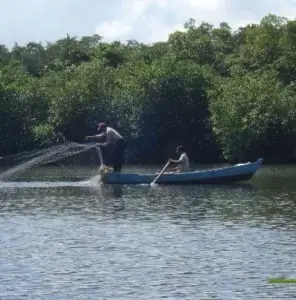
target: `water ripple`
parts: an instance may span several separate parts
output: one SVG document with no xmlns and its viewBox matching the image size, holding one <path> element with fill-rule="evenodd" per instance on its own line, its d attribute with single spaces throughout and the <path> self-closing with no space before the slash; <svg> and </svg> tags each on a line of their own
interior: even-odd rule
<svg viewBox="0 0 296 300">
<path fill-rule="evenodd" d="M 272 285 L 267 282 L 270 277 L 295 277 L 296 209 L 293 187 L 265 185 L 266 181 L 272 181 L 272 176 L 267 169 L 254 185 L 220 186 L 159 187 L 155 189 L 145 186 L 99 186 L 77 183 L 26 184 L 10 183 L 0 184 L 0 224 L 1 236 L 0 259 L 0 299 L 59 299 L 176 299 L 293 299 L 295 295 L 295 285 Z"/>
</svg>

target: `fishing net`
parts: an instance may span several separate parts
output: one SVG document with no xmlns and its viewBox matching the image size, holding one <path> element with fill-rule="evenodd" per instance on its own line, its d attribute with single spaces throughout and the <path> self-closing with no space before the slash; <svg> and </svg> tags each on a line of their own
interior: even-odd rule
<svg viewBox="0 0 296 300">
<path fill-rule="evenodd" d="M 82 144 L 71 142 L 40 150 L 30 151 L 4 157 L 0 161 L 2 172 L 0 172 L 0 181 L 9 181 L 18 179 L 20 176 L 25 177 L 26 172 L 30 170 L 30 176 L 35 175 L 35 177 L 41 176 L 43 169 L 39 167 L 47 166 L 46 170 L 47 176 L 50 171 L 48 166 L 55 170 L 51 172 L 56 177 L 62 176 L 67 178 L 80 180 L 86 177 L 94 175 L 102 161 L 100 150 L 95 143 L 89 144 Z M 59 170 L 59 174 L 57 174 L 57 166 Z"/>
</svg>

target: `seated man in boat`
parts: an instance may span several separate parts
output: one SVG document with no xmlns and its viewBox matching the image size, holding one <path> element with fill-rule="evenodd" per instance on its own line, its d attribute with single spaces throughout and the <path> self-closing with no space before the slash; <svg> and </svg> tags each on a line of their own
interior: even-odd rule
<svg viewBox="0 0 296 300">
<path fill-rule="evenodd" d="M 181 157 L 177 160 L 170 159 L 169 161 L 172 163 L 177 164 L 177 167 L 170 169 L 167 171 L 174 172 L 190 172 L 189 161 L 185 148 L 182 146 L 178 146 L 176 151 L 180 156 Z"/>
<path fill-rule="evenodd" d="M 122 136 L 114 129 L 110 127 L 107 127 L 105 123 L 100 123 L 98 126 L 99 135 L 89 136 L 85 136 L 85 140 L 95 139 L 96 140 L 101 140 L 105 138 L 105 142 L 97 145 L 102 146 L 112 146 L 113 150 L 111 155 L 112 159 L 113 171 L 116 172 L 120 173 L 121 172 L 124 156 L 124 152 L 126 148 L 126 143 Z"/>
</svg>

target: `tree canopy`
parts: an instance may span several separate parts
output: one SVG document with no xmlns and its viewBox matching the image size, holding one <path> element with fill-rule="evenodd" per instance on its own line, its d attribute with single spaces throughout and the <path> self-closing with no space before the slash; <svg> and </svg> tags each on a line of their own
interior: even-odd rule
<svg viewBox="0 0 296 300">
<path fill-rule="evenodd" d="M 255 159 L 262 157 L 272 162 L 289 162 L 295 159 L 296 129 L 296 21 L 269 14 L 258 24 L 251 24 L 233 31 L 227 23 L 223 22 L 217 28 L 205 22 L 197 26 L 193 18 L 184 23 L 184 30 L 171 33 L 166 42 L 159 42 L 149 45 L 134 41 L 105 43 L 100 36 L 96 35 L 79 38 L 67 36 L 57 41 L 45 44 L 31 42 L 24 46 L 15 45 L 11 50 L 0 44 L 0 155 L 2 156 L 55 143 L 61 140 L 82 142 L 85 135 L 95 133 L 97 122 L 104 121 L 124 135 L 129 145 L 129 161 L 148 163 L 162 162 L 172 155 L 177 145 L 182 144 L 187 147 L 191 160 L 198 162 L 213 162 L 225 159 L 232 162 Z"/>
</svg>

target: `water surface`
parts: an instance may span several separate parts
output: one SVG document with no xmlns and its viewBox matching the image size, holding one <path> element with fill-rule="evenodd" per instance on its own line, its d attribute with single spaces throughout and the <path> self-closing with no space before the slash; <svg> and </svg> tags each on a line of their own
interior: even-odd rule
<svg viewBox="0 0 296 300">
<path fill-rule="evenodd" d="M 0 299 L 164 299 L 295 299 L 296 285 L 276 285 L 267 283 L 270 277 L 285 277 L 296 278 L 296 198 L 296 167 L 263 167 L 249 183 L 219 186 L 102 186 L 97 184 L 97 179 L 86 180 L 96 172 L 87 168 L 73 175 L 77 180 L 69 180 L 70 171 L 65 174 L 54 168 L 47 168 L 31 171 L 17 182 L 0 182 L 0 226 L 1 236 L 0 259 Z"/>
</svg>

